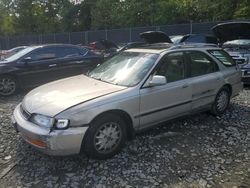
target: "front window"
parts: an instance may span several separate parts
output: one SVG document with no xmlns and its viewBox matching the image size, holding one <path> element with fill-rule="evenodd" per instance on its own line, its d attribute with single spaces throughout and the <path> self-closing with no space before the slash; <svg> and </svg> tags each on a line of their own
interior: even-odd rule
<svg viewBox="0 0 250 188">
<path fill-rule="evenodd" d="M 90 77 L 96 79 L 113 84 L 118 85 L 124 86 L 128 86 L 128 87 L 137 85 L 146 75 L 152 67 L 156 61 L 159 56 L 158 54 L 149 53 L 133 52 L 122 52 L 104 63 L 97 67 L 87 75 Z"/>
<path fill-rule="evenodd" d="M 47 48 L 42 48 L 35 51 L 28 55 L 30 58 L 31 56 L 31 62 L 41 61 L 42 60 L 46 60 L 53 59 L 57 57 L 56 54 L 56 48 L 54 47 L 49 47 Z"/>
<path fill-rule="evenodd" d="M 167 80 L 168 83 L 184 79 L 185 77 L 184 61 L 183 52 L 175 52 L 177 53 L 172 53 L 163 58 L 160 65 L 156 70 L 155 74 L 158 75 L 165 76 Z"/>
</svg>

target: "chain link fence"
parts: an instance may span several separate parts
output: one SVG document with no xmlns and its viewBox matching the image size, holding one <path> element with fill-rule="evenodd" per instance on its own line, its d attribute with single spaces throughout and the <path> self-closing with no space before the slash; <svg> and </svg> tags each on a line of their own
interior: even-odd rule
<svg viewBox="0 0 250 188">
<path fill-rule="evenodd" d="M 60 33 L 46 34 L 28 35 L 10 36 L 4 37 L 0 37 L 0 50 L 9 49 L 17 46 L 28 45 L 36 45 L 50 43 L 62 43 L 77 44 L 81 44 L 85 45 L 91 42 L 101 39 L 107 39 L 113 41 L 118 44 L 118 43 L 136 41 L 140 41 L 139 33 L 146 31 L 162 31 L 169 35 L 180 35 L 192 33 L 207 34 L 211 34 L 211 27 L 212 27 L 220 22 L 195 23 L 190 22 L 190 24 L 167 25 L 159 26 L 141 27 L 120 29 L 106 30 L 88 31 L 82 32 Z"/>
</svg>

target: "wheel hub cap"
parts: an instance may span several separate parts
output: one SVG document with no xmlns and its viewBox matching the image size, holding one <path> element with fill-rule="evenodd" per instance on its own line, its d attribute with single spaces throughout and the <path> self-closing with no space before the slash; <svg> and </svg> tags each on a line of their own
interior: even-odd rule
<svg viewBox="0 0 250 188">
<path fill-rule="evenodd" d="M 116 147 L 119 143 L 121 139 L 121 131 L 120 126 L 116 123 L 108 123 L 104 124 L 100 127 L 95 136 L 95 146 L 97 150 L 98 151 L 102 153 L 107 153 L 115 149 Z"/>
<path fill-rule="evenodd" d="M 228 96 L 227 92 L 223 91 L 223 93 L 222 91 L 218 98 L 218 102 L 217 106 L 220 111 L 226 110 L 225 109 L 227 106 L 228 100 Z"/>
<path fill-rule="evenodd" d="M 2 78 L 0 81 L 0 94 L 5 95 L 9 95 L 13 93 L 15 91 L 16 87 L 16 86 L 15 82 L 11 79 L 7 78 Z"/>
</svg>

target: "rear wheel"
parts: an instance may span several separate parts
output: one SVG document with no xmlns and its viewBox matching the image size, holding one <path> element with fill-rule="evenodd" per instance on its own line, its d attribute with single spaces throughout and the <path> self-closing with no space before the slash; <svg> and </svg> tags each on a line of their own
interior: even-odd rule
<svg viewBox="0 0 250 188">
<path fill-rule="evenodd" d="M 105 115 L 100 117 L 95 120 L 91 124 L 86 136 L 84 147 L 86 154 L 91 158 L 100 159 L 104 159 L 109 158 L 113 156 L 119 152 L 123 147 L 125 144 L 126 138 L 126 134 L 125 123 L 121 117 L 111 114 L 107 114 Z"/>
<path fill-rule="evenodd" d="M 230 99 L 230 92 L 228 88 L 228 87 L 225 86 L 221 88 L 217 94 L 211 110 L 212 114 L 217 115 L 222 115 L 227 109 L 229 105 Z"/>
<path fill-rule="evenodd" d="M 0 95 L 3 96 L 8 96 L 12 95 L 16 92 L 17 92 L 18 85 L 16 80 L 13 77 L 9 76 L 0 76 Z"/>
</svg>

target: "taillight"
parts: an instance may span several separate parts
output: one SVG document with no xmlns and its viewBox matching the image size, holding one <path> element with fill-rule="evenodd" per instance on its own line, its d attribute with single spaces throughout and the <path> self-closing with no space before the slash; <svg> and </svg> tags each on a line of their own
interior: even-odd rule
<svg viewBox="0 0 250 188">
<path fill-rule="evenodd" d="M 96 43 L 94 41 L 93 43 L 89 43 L 89 48 L 90 46 L 91 50 L 96 50 Z"/>
</svg>

